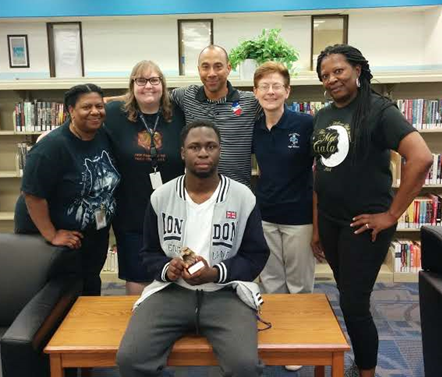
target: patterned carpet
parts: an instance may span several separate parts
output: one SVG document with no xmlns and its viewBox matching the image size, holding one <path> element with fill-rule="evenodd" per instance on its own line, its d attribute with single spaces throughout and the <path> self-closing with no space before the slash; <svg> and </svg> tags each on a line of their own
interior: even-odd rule
<svg viewBox="0 0 442 377">
<path fill-rule="evenodd" d="M 405 283 L 395 284 L 377 283 L 372 298 L 372 312 L 379 331 L 380 345 L 379 358 L 376 377 L 424 377 L 422 351 L 417 283 Z M 219 371 L 217 367 L 198 367 L 182 368 L 168 368 L 164 375 L 168 377 L 212 377 L 219 376 Z M 282 367 L 266 367 L 264 377 L 309 377 L 314 375 L 312 367 L 307 366 L 296 372 L 288 372 Z M 341 324 L 345 330 L 338 302 L 338 293 L 333 283 L 320 283 L 315 285 L 315 291 L 326 293 Z M 124 295 L 124 288 L 121 284 L 111 283 L 105 283 L 102 295 Z M 119 377 L 117 369 L 95 369 L 92 377 Z M 346 358 L 346 365 L 351 365 L 353 358 L 352 353 L 347 353 Z M 328 369 L 325 376 L 331 376 Z"/>
</svg>

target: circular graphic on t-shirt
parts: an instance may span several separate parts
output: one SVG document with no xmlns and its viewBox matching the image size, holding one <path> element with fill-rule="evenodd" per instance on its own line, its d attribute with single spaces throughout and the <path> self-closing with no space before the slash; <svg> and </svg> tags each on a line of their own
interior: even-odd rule
<svg viewBox="0 0 442 377">
<path fill-rule="evenodd" d="M 328 127 L 325 131 L 325 133 L 329 132 L 337 134 L 334 140 L 335 145 L 333 149 L 333 153 L 327 154 L 327 158 L 324 154 L 321 154 L 321 161 L 324 166 L 332 168 L 337 166 L 343 162 L 347 156 L 349 151 L 349 139 L 347 131 L 345 127 L 336 125 Z"/>
</svg>

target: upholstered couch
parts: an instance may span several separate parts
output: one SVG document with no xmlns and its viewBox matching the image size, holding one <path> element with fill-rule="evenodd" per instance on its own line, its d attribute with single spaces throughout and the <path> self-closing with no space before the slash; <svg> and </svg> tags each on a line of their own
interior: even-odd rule
<svg viewBox="0 0 442 377">
<path fill-rule="evenodd" d="M 421 228 L 421 240 L 422 270 L 419 274 L 419 287 L 420 307 L 422 334 L 423 352 L 425 375 L 427 377 L 438 377 L 442 376 L 442 278 L 442 226 L 425 226 Z"/>
<path fill-rule="evenodd" d="M 39 236 L 0 233 L 0 348 L 1 360 L 0 377 L 46 377 L 50 376 L 48 356 L 43 353 L 43 349 L 80 293 L 81 289 L 81 281 L 78 277 L 79 256 L 77 251 L 49 245 Z"/>
</svg>

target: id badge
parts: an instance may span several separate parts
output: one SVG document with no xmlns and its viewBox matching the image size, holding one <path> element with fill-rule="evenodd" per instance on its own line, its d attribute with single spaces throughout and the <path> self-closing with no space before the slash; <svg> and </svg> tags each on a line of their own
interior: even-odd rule
<svg viewBox="0 0 442 377">
<path fill-rule="evenodd" d="M 158 171 L 154 172 L 149 174 L 151 182 L 152 189 L 155 190 L 163 185 L 162 180 L 161 173 Z"/>
<path fill-rule="evenodd" d="M 95 215 L 96 225 L 96 229 L 99 230 L 104 228 L 107 226 L 106 215 L 104 208 L 99 208 L 101 209 L 97 209 L 94 214 Z"/>
</svg>

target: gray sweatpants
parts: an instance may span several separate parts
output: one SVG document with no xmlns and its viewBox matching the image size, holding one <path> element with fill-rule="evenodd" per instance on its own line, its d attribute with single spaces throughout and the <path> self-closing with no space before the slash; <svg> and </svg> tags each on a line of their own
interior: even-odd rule
<svg viewBox="0 0 442 377">
<path fill-rule="evenodd" d="M 167 362 L 168 355 L 175 341 L 186 334 L 198 331 L 201 335 L 206 337 L 211 344 L 220 366 L 222 376 L 253 377 L 262 375 L 263 365 L 258 358 L 257 345 L 257 330 L 256 315 L 254 311 L 243 303 L 232 290 L 222 290 L 214 292 L 197 292 L 183 288 L 175 284 L 171 285 L 149 297 L 136 309 L 132 316 L 117 353 L 117 363 L 122 377 L 137 377 L 160 376 Z M 197 316 L 196 307 L 200 308 Z"/>
</svg>

